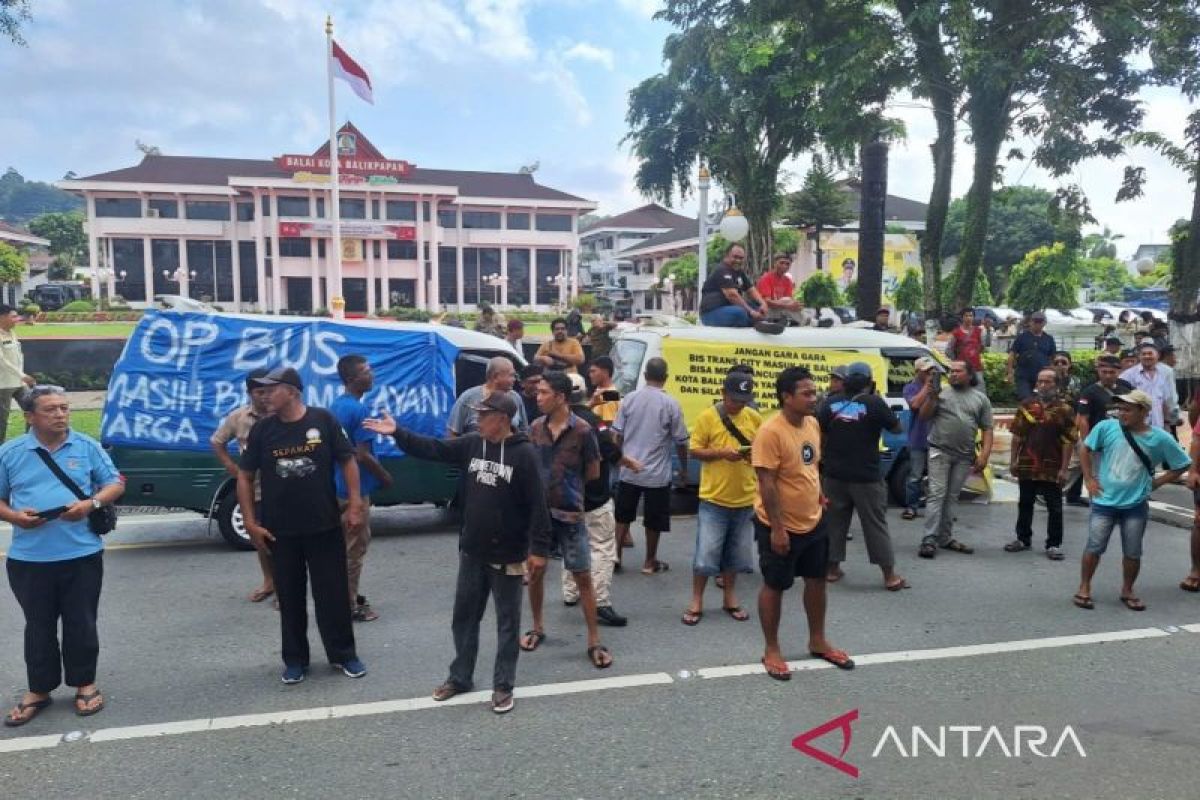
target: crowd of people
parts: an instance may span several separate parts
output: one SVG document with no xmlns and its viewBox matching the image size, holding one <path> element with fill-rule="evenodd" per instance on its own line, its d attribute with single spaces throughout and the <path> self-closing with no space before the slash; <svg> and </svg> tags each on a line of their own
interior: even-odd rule
<svg viewBox="0 0 1200 800">
<path fill-rule="evenodd" d="M 549 559 L 562 560 L 561 601 L 583 612 L 588 663 L 605 670 L 616 659 L 600 630 L 630 623 L 614 606 L 614 584 L 640 512 L 644 551 L 639 573 L 654 579 L 671 569 L 659 556 L 659 542 L 671 529 L 671 494 L 692 459 L 699 463 L 700 483 L 690 592 L 680 619 L 685 626 L 701 625 L 708 581 L 718 583 L 722 612 L 737 623 L 760 618 L 765 674 L 783 682 L 792 676 L 779 640 L 782 595 L 801 580 L 810 656 L 850 670 L 855 660 L 831 642 L 825 627 L 827 586 L 844 578 L 852 520 L 857 516 L 867 556 L 888 592 L 910 587 L 897 565 L 880 465 L 880 434 L 902 432 L 905 424 L 880 395 L 870 364 L 855 361 L 835 368 L 823 395 L 809 371 L 797 366 L 763 377 L 746 364 L 730 365 L 719 396 L 687 426 L 679 402 L 665 390 L 670 366 L 660 357 L 644 362 L 641 388 L 621 396 L 599 321 L 590 361 L 563 318 L 529 364 L 519 371 L 505 356 L 489 360 L 482 385 L 464 390 L 449 413 L 444 439 L 415 434 L 386 413 L 374 416 L 363 400 L 375 383 L 371 364 L 359 354 L 343 355 L 336 368 L 345 390 L 328 410 L 305 405 L 301 375 L 289 367 L 247 374 L 247 404 L 228 415 L 211 439 L 212 451 L 235 479 L 245 527 L 257 551 L 262 580 L 249 595 L 255 603 L 273 597 L 279 613 L 283 683 L 301 683 L 310 667 L 307 609 L 309 583 L 325 659 L 351 679 L 368 674 L 356 646 L 355 625 L 380 618 L 365 595 L 363 570 L 370 544 L 370 497 L 393 480 L 374 450 L 379 436 L 388 436 L 409 456 L 458 465 L 462 476 L 456 503 L 462 512 L 452 628 L 455 653 L 445 679 L 432 693 L 439 702 L 474 688 L 480 626 L 490 597 L 498 626 L 491 710 L 511 711 L 519 655 L 536 653 L 546 641 L 546 567 Z M 1123 560 L 1120 602 L 1135 612 L 1146 608 L 1136 591 L 1150 492 L 1183 476 L 1200 488 L 1200 435 L 1193 437 L 1190 456 L 1172 435 L 1181 418 L 1174 374 L 1158 359 L 1164 348 L 1150 336 L 1138 345 L 1136 365 L 1107 349 L 1096 357 L 1097 381 L 1083 388 L 1071 380 L 1071 360 L 1044 331 L 1044 316 L 1035 314 L 1014 342 L 1007 369 L 1021 399 L 1011 425 L 1010 471 L 1020 489 L 1011 554 L 1033 549 L 1035 503 L 1047 507 L 1046 558 L 1063 561 L 1063 503 L 1091 506 L 1074 605 L 1094 609 L 1092 580 L 1114 530 L 1120 530 Z M 69 402 L 59 386 L 32 386 L 22 393 L 28 433 L 0 447 L 0 517 L 15 527 L 6 570 L 26 621 L 24 644 L 29 690 L 3 720 L 11 727 L 26 724 L 51 703 L 51 692 L 63 682 L 76 689 L 75 712 L 85 717 L 105 707 L 95 676 L 99 643 L 95 622 L 104 568 L 98 520 L 124 492 L 120 477 L 102 447 L 69 427 Z M 904 388 L 910 473 L 901 518 L 924 517 L 918 557 L 974 553 L 954 532 L 954 507 L 966 481 L 987 468 L 993 449 L 994 413 L 979 377 L 986 333 L 967 309 L 951 337 L 949 366 L 930 356 L 915 360 L 913 380 Z M 753 607 L 738 600 L 739 579 L 757 565 L 763 578 Z M 1192 536 L 1192 569 L 1180 588 L 1200 592 L 1200 532 Z M 770 380 L 778 408 L 767 413 L 755 403 L 755 383 Z M 516 320 L 503 326 L 504 337 L 519 344 L 523 331 Z M 523 595 L 527 595 L 532 623 L 522 632 Z"/>
</svg>

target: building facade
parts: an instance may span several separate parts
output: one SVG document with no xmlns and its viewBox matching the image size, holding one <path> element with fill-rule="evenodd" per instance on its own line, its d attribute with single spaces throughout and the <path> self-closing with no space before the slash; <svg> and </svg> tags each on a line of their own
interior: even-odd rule
<svg viewBox="0 0 1200 800">
<path fill-rule="evenodd" d="M 328 259 L 333 240 L 327 142 L 312 155 L 284 155 L 271 160 L 255 160 L 147 155 L 137 166 L 57 183 L 85 199 L 93 294 L 120 295 L 136 307 L 152 304 L 156 295 L 181 295 L 212 302 L 230 310 L 306 313 L 329 306 Z M 578 247 L 578 218 L 597 204 L 536 183 L 529 174 L 426 169 L 386 158 L 349 122 L 338 131 L 342 290 L 348 315 L 372 314 L 393 306 L 432 310 L 471 310 L 483 301 L 507 308 L 549 310 L 566 303 L 577 291 L 574 260 Z"/>
<path fill-rule="evenodd" d="M 0 241 L 25 253 L 29 269 L 20 284 L 6 284 L 0 288 L 0 301 L 13 306 L 18 306 L 25 295 L 37 286 L 46 282 L 51 259 L 48 251 L 51 241 L 34 235 L 24 228 L 0 220 Z"/>
</svg>

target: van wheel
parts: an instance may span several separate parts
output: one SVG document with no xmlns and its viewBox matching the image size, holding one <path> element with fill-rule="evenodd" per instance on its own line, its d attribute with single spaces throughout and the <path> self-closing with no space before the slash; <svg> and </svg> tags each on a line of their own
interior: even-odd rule
<svg viewBox="0 0 1200 800">
<path fill-rule="evenodd" d="M 220 501 L 217 507 L 216 513 L 219 530 L 221 535 L 228 544 L 235 549 L 242 550 L 255 550 L 254 546 L 244 526 L 244 521 L 235 491 L 229 491 Z"/>
<path fill-rule="evenodd" d="M 904 453 L 893 465 L 887 480 L 891 504 L 903 507 L 906 499 L 906 485 L 909 471 L 908 460 L 908 455 Z"/>
</svg>

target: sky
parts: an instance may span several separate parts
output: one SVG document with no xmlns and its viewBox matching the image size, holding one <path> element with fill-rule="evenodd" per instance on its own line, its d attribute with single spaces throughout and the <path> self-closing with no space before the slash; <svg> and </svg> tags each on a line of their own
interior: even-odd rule
<svg viewBox="0 0 1200 800">
<path fill-rule="evenodd" d="M 33 0 L 24 49 L 0 43 L 0 71 L 5 89 L 0 108 L 0 170 L 11 165 L 29 179 L 58 180 L 70 169 L 82 176 L 138 163 L 137 141 L 159 147 L 164 154 L 256 158 L 314 151 L 329 133 L 324 60 L 324 18 L 333 13 L 337 41 L 371 74 L 376 104 L 364 104 L 342 83 L 337 90 L 337 120 L 352 120 L 386 156 L 429 168 L 513 171 L 536 161 L 538 182 L 599 202 L 598 213 L 615 214 L 648 202 L 637 193 L 633 178 L 636 166 L 623 140 L 628 90 L 662 69 L 661 48 L 670 26 L 652 19 L 657 0 L 204 0 Z M 1191 188 L 1183 175 L 1158 156 L 1140 150 L 1120 160 L 1085 162 L 1067 181 L 1081 184 L 1099 222 L 1124 235 L 1118 253 L 1127 257 L 1139 243 L 1165 242 L 1169 224 L 1190 212 Z M 899 98 L 889 112 L 907 123 L 908 139 L 892 148 L 889 165 L 889 193 L 927 201 L 932 173 L 928 145 L 935 130 L 930 112 L 909 98 Z M 1179 138 L 1190 106 L 1170 89 L 1146 93 L 1147 128 Z M 1126 163 L 1147 167 L 1147 197 L 1118 205 L 1113 200 Z M 1005 168 L 1006 182 L 1054 188 L 1062 183 L 1020 161 Z M 953 194 L 963 196 L 969 186 L 971 153 L 962 125 Z M 809 159 L 804 155 L 784 165 L 789 188 L 798 188 Z M 678 211 L 695 213 L 695 198 L 675 202 Z"/>
</svg>

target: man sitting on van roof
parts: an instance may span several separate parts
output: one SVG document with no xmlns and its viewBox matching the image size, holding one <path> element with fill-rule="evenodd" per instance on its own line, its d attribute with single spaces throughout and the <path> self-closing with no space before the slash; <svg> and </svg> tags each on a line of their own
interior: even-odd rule
<svg viewBox="0 0 1200 800">
<path fill-rule="evenodd" d="M 745 250 L 741 245 L 734 243 L 727 247 L 720 265 L 708 276 L 701 290 L 700 315 L 702 323 L 707 326 L 720 327 L 751 327 L 754 323 L 764 319 L 766 315 L 766 305 L 761 295 L 743 269 L 746 255 Z"/>
</svg>

